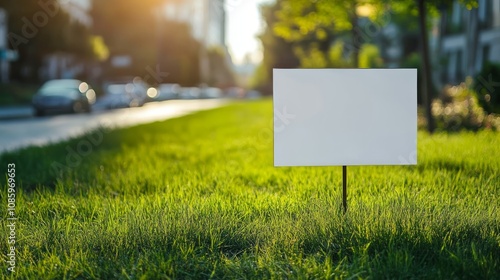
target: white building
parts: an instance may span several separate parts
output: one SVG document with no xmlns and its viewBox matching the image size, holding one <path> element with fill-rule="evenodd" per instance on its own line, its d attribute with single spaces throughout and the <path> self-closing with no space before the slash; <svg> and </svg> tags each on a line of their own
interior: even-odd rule
<svg viewBox="0 0 500 280">
<path fill-rule="evenodd" d="M 192 36 L 204 46 L 200 50 L 200 76 L 202 81 L 207 82 L 214 79 L 217 73 L 210 73 L 210 68 L 207 50 L 215 47 L 223 50 L 226 56 L 226 64 L 232 65 L 229 53 L 227 49 L 226 42 L 225 26 L 226 18 L 226 13 L 224 5 L 225 0 L 181 0 L 177 1 L 167 2 L 165 8 L 165 14 L 168 19 L 187 23 L 191 28 Z"/>
<path fill-rule="evenodd" d="M 487 61 L 500 63 L 500 0 L 479 0 L 477 9 L 468 10 L 458 1 L 454 1 L 451 10 L 444 11 L 438 25 L 435 29 L 435 48 L 437 56 L 433 59 L 440 65 L 440 61 L 444 67 L 441 69 L 439 77 L 434 77 L 444 83 L 458 83 L 463 81 L 466 76 L 472 76 L 478 73 Z"/>
<path fill-rule="evenodd" d="M 201 43 L 207 48 L 215 46 L 224 47 L 225 49 L 225 23 L 226 17 L 224 5 L 224 0 L 183 0 L 179 1 L 167 2 L 165 10 L 167 18 L 178 21 L 188 23 L 191 28 L 193 37 Z"/>
</svg>

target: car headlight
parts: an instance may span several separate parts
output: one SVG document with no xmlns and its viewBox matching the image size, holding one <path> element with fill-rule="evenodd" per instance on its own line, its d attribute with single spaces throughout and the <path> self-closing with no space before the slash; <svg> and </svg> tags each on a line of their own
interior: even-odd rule
<svg viewBox="0 0 500 280">
<path fill-rule="evenodd" d="M 96 101 L 96 95 L 94 90 L 93 89 L 89 89 L 86 93 L 87 94 L 85 94 L 90 104 L 94 104 Z"/>
<path fill-rule="evenodd" d="M 158 96 L 158 92 L 155 88 L 151 87 L 147 90 L 147 93 L 148 97 L 152 98 L 156 98 Z"/>
</svg>

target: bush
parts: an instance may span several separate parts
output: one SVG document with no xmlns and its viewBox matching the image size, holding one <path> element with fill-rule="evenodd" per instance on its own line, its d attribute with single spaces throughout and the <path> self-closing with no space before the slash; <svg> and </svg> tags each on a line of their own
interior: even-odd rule
<svg viewBox="0 0 500 280">
<path fill-rule="evenodd" d="M 436 121 L 438 130 L 453 131 L 468 130 L 477 131 L 481 129 L 489 129 L 499 131 L 500 129 L 500 117 L 496 115 L 487 113 L 479 104 L 477 95 L 473 90 L 468 87 L 466 83 L 462 83 L 457 86 L 447 86 L 443 89 L 439 98 L 433 101 L 432 106 L 432 113 Z"/>
<path fill-rule="evenodd" d="M 476 76 L 474 80 L 473 87 L 477 94 L 479 103 L 484 110 L 488 113 L 500 113 L 500 64 L 486 63 L 483 67 L 480 73 Z"/>
<path fill-rule="evenodd" d="M 33 84 L 11 83 L 7 84 L 3 83 L 0 83 L 0 106 L 25 105 L 30 105 L 32 98 L 39 86 Z"/>
</svg>

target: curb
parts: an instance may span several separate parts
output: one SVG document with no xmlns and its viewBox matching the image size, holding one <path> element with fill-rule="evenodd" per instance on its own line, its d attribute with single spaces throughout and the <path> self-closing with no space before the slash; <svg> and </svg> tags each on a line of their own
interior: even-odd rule
<svg viewBox="0 0 500 280">
<path fill-rule="evenodd" d="M 34 116 L 33 111 L 32 107 L 31 107 L 25 106 L 27 107 L 0 107 L 0 120 L 7 120 L 14 119 L 29 118 Z"/>
</svg>

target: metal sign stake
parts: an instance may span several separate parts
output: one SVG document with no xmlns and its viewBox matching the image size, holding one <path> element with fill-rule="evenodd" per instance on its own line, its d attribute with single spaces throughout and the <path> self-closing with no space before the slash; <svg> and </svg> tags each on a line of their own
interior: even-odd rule
<svg viewBox="0 0 500 280">
<path fill-rule="evenodd" d="M 347 167 L 345 166 L 342 167 L 343 179 L 343 194 L 342 199 L 344 215 L 347 211 Z"/>
</svg>

